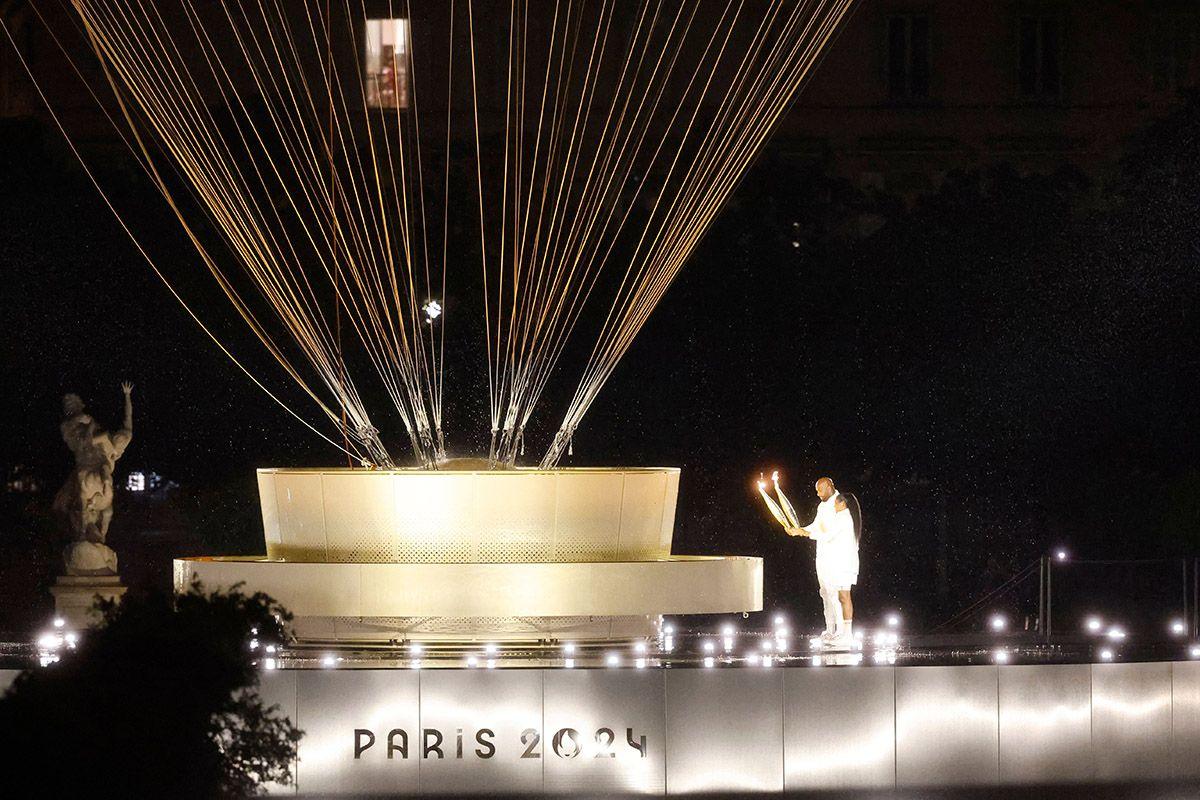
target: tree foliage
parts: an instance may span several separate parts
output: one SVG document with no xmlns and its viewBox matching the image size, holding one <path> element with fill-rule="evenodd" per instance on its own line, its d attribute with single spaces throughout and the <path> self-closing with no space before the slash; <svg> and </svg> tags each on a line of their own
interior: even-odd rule
<svg viewBox="0 0 1200 800">
<path fill-rule="evenodd" d="M 58 663 L 21 674 L 0 703 L 0 768 L 6 776 L 6 792 L 41 797 L 101 796 L 199 798 L 248 796 L 268 782 L 289 783 L 301 733 L 276 706 L 265 707 L 257 692 L 260 673 L 248 644 L 255 637 L 263 644 L 286 641 L 290 614 L 264 593 L 206 592 L 195 584 L 175 599 L 158 593 L 126 598 L 124 602 L 103 604 L 103 625 L 83 635 L 76 651 L 68 651 Z"/>
</svg>

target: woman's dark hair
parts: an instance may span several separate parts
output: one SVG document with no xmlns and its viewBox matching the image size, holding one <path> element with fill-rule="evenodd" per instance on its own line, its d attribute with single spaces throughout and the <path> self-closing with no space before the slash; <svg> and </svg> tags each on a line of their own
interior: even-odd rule
<svg viewBox="0 0 1200 800">
<path fill-rule="evenodd" d="M 843 500 L 852 517 L 856 542 L 860 543 L 863 521 L 860 503 L 857 498 L 853 493 L 845 492 L 840 492 L 839 495 Z"/>
</svg>

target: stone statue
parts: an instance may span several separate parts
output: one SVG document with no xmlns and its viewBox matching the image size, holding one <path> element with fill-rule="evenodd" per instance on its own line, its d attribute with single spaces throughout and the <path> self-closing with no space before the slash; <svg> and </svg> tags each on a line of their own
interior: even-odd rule
<svg viewBox="0 0 1200 800">
<path fill-rule="evenodd" d="M 63 398 L 64 419 L 60 427 L 63 440 L 74 454 L 75 464 L 70 476 L 55 498 L 54 509 L 66 520 L 71 540 L 64 552 L 66 571 L 70 576 L 108 576 L 117 574 L 117 556 L 105 543 L 113 512 L 113 475 L 115 464 L 132 441 L 132 383 L 124 382 L 121 386 L 124 396 L 124 415 L 122 428 L 110 433 L 98 427 L 94 419 L 86 412 L 81 397 L 72 393 Z"/>
</svg>

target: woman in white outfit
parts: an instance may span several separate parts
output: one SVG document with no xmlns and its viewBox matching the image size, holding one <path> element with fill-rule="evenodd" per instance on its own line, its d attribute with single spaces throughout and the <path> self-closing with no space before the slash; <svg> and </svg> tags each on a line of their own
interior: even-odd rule
<svg viewBox="0 0 1200 800">
<path fill-rule="evenodd" d="M 861 534 L 861 513 L 857 499 L 853 494 L 841 493 L 835 499 L 834 533 L 827 556 L 828 583 L 836 590 L 840 611 L 837 635 L 839 639 L 852 637 L 852 626 L 853 608 L 851 596 L 852 587 L 857 583 L 859 568 L 859 542 Z"/>
<path fill-rule="evenodd" d="M 852 634 L 852 615 L 851 588 L 857 582 L 858 568 L 858 541 L 861 530 L 861 516 L 858 503 L 853 494 L 837 494 L 828 478 L 822 478 L 817 484 L 817 491 L 822 500 L 814 519 L 808 526 L 787 531 L 792 535 L 807 536 L 816 542 L 815 564 L 826 624 L 826 628 L 821 638 L 825 643 L 849 645 Z"/>
</svg>

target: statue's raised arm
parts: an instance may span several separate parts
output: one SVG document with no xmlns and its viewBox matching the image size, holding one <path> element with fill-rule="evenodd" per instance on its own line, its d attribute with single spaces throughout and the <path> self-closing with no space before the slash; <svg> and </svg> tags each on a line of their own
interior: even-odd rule
<svg viewBox="0 0 1200 800">
<path fill-rule="evenodd" d="M 121 383 L 121 388 L 124 394 L 124 411 L 122 427 L 112 434 L 111 439 L 114 452 L 113 460 L 119 459 L 132 440 L 133 410 L 131 395 L 133 388 L 133 383 L 126 381 Z"/>
</svg>

